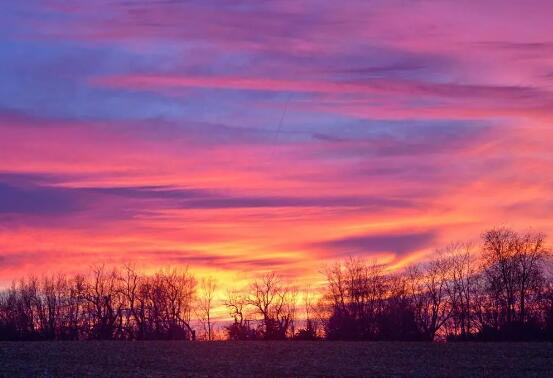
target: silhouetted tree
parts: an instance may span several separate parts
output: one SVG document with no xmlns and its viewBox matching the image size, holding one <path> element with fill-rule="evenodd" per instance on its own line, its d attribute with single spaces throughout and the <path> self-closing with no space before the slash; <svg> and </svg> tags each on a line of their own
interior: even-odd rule
<svg viewBox="0 0 553 378">
<path fill-rule="evenodd" d="M 487 316 L 483 317 L 484 321 L 484 327 L 497 333 L 499 338 L 526 338 L 525 333 L 535 333 L 538 326 L 539 319 L 540 303 L 545 286 L 544 267 L 549 251 L 545 248 L 544 235 L 539 233 L 518 233 L 508 228 L 496 228 L 483 233 L 483 248 L 482 255 L 485 290 L 488 297 Z"/>
<path fill-rule="evenodd" d="M 295 290 L 283 284 L 281 278 L 276 274 L 271 272 L 265 275 L 260 279 L 256 280 L 251 284 L 249 296 L 247 298 L 247 304 L 251 306 L 260 318 L 261 322 L 261 333 L 265 339 L 284 339 L 288 336 L 289 332 L 293 335 L 293 330 L 295 318 L 296 304 L 296 298 L 297 294 Z"/>
<path fill-rule="evenodd" d="M 382 267 L 375 263 L 367 264 L 359 259 L 351 258 L 343 263 L 338 263 L 325 270 L 328 285 L 325 300 L 329 308 L 330 316 L 326 324 L 326 334 L 329 339 L 370 340 L 379 339 L 377 322 L 383 311 L 387 293 L 386 278 L 382 271 Z"/>
<path fill-rule="evenodd" d="M 261 338 L 261 336 L 256 330 L 251 328 L 251 322 L 247 317 L 247 312 L 248 301 L 246 297 L 236 291 L 228 290 L 224 303 L 233 321 L 233 323 L 225 327 L 227 335 L 230 340 L 252 340 Z"/>
<path fill-rule="evenodd" d="M 316 340 L 320 339 L 317 330 L 317 320 L 312 316 L 313 300 L 313 294 L 310 286 L 307 284 L 303 293 L 303 300 L 305 319 L 305 327 L 298 330 L 294 335 L 294 339 L 299 340 Z"/>
<path fill-rule="evenodd" d="M 406 276 L 401 274 L 395 274 L 388 277 L 388 296 L 383 310 L 377 322 L 379 331 L 378 340 L 401 341 L 418 341 L 423 339 L 424 335 L 420 330 L 415 317 L 415 309 L 409 294 Z"/>
<path fill-rule="evenodd" d="M 198 297 L 198 302 L 197 311 L 198 319 L 201 323 L 204 330 L 205 340 L 212 341 L 214 337 L 213 327 L 212 312 L 214 304 L 214 296 L 217 285 L 215 280 L 211 277 L 209 277 L 200 281 Z"/>
</svg>

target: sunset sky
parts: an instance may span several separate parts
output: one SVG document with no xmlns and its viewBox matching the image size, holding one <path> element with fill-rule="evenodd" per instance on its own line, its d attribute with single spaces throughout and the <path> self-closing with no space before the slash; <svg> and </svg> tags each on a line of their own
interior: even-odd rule
<svg viewBox="0 0 553 378">
<path fill-rule="evenodd" d="M 212 274 L 235 281 L 272 269 L 294 280 L 313 280 L 324 262 L 352 255 L 377 259 L 392 269 L 420 260 L 451 240 L 476 240 L 487 227 L 501 225 L 553 233 L 553 1 L 285 1 L 217 1 L 27 0 L 3 2 L 0 18 L 0 285 L 22 275 L 67 271 L 86 271 L 90 264 L 132 262 L 147 271 L 188 264 L 198 274 Z"/>
</svg>

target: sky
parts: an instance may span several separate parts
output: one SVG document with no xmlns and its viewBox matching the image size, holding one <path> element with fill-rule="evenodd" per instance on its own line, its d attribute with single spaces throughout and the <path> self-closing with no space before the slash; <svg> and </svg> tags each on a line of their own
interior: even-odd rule
<svg viewBox="0 0 553 378">
<path fill-rule="evenodd" d="M 451 241 L 474 240 L 488 227 L 503 226 L 553 233 L 553 189 L 553 1 L 443 1 L 433 0 L 263 1 L 28 0 L 3 2 L 0 23 L 0 282 L 30 274 L 86 271 L 93 263 L 134 263 L 147 272 L 169 266 L 190 266 L 195 272 L 233 283 L 271 269 L 294 281 L 316 281 L 323 263 L 353 255 L 375 260 L 394 270 L 427 258 Z"/>
</svg>

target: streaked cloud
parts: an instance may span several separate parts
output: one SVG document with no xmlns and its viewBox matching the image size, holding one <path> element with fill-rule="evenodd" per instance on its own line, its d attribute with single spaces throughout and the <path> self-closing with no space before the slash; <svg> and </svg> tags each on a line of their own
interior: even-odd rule
<svg viewBox="0 0 553 378">
<path fill-rule="evenodd" d="M 352 254 L 379 259 L 393 269 L 423 258 L 448 241 L 478 238 L 483 228 L 499 224 L 522 228 L 530 226 L 550 234 L 553 224 L 546 215 L 551 205 L 553 118 L 553 46 L 550 2 L 356 1 L 345 3 L 314 1 L 166 1 L 162 2 L 97 0 L 72 2 L 30 0 L 5 4 L 0 17 L 0 269 L 6 280 L 19 274 L 57 269 L 74 270 L 99 260 L 139 262 L 145 269 L 185 263 L 204 273 L 217 269 L 227 275 L 275 269 L 301 281 L 317 276 L 322 261 Z"/>
</svg>

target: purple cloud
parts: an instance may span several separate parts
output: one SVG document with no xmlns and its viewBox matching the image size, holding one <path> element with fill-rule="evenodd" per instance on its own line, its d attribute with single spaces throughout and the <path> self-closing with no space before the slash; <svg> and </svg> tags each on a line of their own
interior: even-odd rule
<svg viewBox="0 0 553 378">
<path fill-rule="evenodd" d="M 401 256 L 417 250 L 431 246 L 437 236 L 435 232 L 430 231 L 425 232 L 373 234 L 365 235 L 360 235 L 316 243 L 317 247 L 332 251 L 332 255 L 339 255 L 343 256 L 352 255 L 368 255 L 381 252 L 391 252 L 397 255 Z"/>
</svg>

